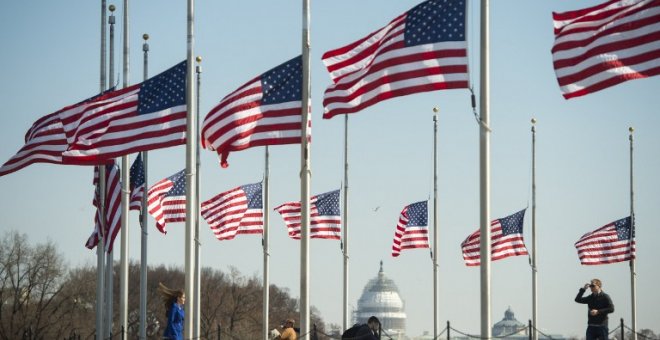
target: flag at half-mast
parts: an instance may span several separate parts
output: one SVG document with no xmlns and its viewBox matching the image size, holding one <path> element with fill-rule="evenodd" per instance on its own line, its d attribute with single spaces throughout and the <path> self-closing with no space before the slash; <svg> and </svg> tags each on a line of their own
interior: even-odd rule
<svg viewBox="0 0 660 340">
<path fill-rule="evenodd" d="M 610 223 L 591 232 L 584 234 L 575 244 L 581 264 L 584 265 L 596 265 L 613 263 L 631 260 L 635 258 L 635 251 L 634 228 L 631 217 L 629 216 Z"/>
<path fill-rule="evenodd" d="M 244 185 L 219 194 L 201 204 L 201 215 L 205 219 L 218 240 L 232 240 L 236 235 L 245 234 L 263 234 L 263 212 L 262 189 L 262 182 L 250 184 Z"/>
<path fill-rule="evenodd" d="M 104 237 L 104 250 L 108 253 L 112 251 L 115 239 L 121 227 L 121 190 L 120 171 L 118 165 L 114 164 L 107 164 L 105 173 L 106 181 L 105 210 L 106 215 L 105 222 L 105 228 L 102 233 Z M 96 187 L 93 202 L 93 206 L 97 208 L 94 220 L 95 224 L 95 228 L 85 245 L 87 248 L 92 249 L 98 245 L 101 228 L 100 224 L 101 216 L 100 201 L 99 172 L 98 167 L 94 167 L 94 178 L 93 183 Z"/>
<path fill-rule="evenodd" d="M 88 102 L 98 97 L 98 95 L 93 97 L 86 99 L 76 104 L 65 107 L 55 112 L 42 117 L 35 121 L 29 130 L 25 133 L 25 145 L 0 168 L 0 177 L 22 169 L 31 164 L 38 163 L 64 164 L 61 154 L 67 150 L 68 145 L 60 115 L 72 111 L 77 111 Z"/>
<path fill-rule="evenodd" d="M 166 223 L 177 222 L 185 222 L 186 218 L 186 178 L 184 169 L 171 176 L 164 179 L 158 182 L 149 188 L 147 197 L 149 214 L 156 220 L 156 226 L 161 233 L 166 233 Z"/>
<path fill-rule="evenodd" d="M 496 219 L 491 222 L 491 262 L 512 256 L 529 255 L 525 246 L 523 236 L 523 230 L 524 216 L 526 208 L 514 214 L 503 218 Z M 464 261 L 467 266 L 480 266 L 480 230 L 477 230 L 465 239 L 461 245 Z"/>
<path fill-rule="evenodd" d="M 428 201 L 421 201 L 409 205 L 404 208 L 401 213 L 396 228 L 392 248 L 392 257 L 398 257 L 402 250 L 420 248 L 429 248 L 428 231 Z"/>
<path fill-rule="evenodd" d="M 323 117 L 329 119 L 336 115 L 354 113 L 387 99 L 417 93 L 437 90 L 469 88 L 466 34 L 466 0 L 429 0 L 423 2 L 393 20 L 386 26 L 353 43 L 325 53 L 322 58 L 333 82 L 325 91 L 323 102 L 325 110 Z"/>
<path fill-rule="evenodd" d="M 656 0 L 614 0 L 584 9 L 553 14 L 555 41 L 552 49 L 553 63 L 557 79 L 564 98 L 568 99 L 593 93 L 629 80 L 650 77 L 660 74 L 660 2 Z"/>
<path fill-rule="evenodd" d="M 130 168 L 130 198 L 129 209 L 134 210 L 141 211 L 142 205 L 142 201 L 145 191 L 146 186 L 144 172 L 144 164 L 142 160 L 142 154 L 139 152 L 136 158 Z"/>
<path fill-rule="evenodd" d="M 341 236 L 341 217 L 339 203 L 340 190 L 333 191 L 317 195 L 310 198 L 310 238 L 334 239 L 339 240 Z M 300 202 L 287 202 L 273 209 L 278 212 L 283 218 L 287 228 L 289 237 L 293 239 L 301 239 L 301 206 Z"/>
<path fill-rule="evenodd" d="M 298 56 L 256 77 L 222 99 L 219 104 L 210 111 L 205 118 L 201 130 L 201 142 L 203 147 L 218 153 L 222 167 L 228 167 L 227 159 L 230 152 L 238 151 L 257 146 L 291 144 L 301 144 L 302 124 L 302 57 Z"/>
<path fill-rule="evenodd" d="M 113 158 L 138 152 L 186 144 L 186 60 L 175 66 L 141 83 L 119 90 L 107 92 L 79 106 L 74 110 L 67 110 L 60 113 L 60 117 L 67 140 L 68 148 L 62 155 L 64 161 L 68 164 L 86 165 L 103 163 Z"/>
</svg>

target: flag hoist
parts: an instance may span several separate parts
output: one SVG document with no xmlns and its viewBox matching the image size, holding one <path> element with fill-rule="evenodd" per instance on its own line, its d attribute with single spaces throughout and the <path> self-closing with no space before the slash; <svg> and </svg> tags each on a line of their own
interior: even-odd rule
<svg viewBox="0 0 660 340">
<path fill-rule="evenodd" d="M 103 339 L 103 305 L 104 283 L 104 246 L 97 246 L 97 267 L 96 316 L 96 339 L 99 340 Z M 104 92 L 106 88 L 106 0 L 101 0 L 101 36 L 100 59 L 100 93 Z M 105 217 L 106 170 L 104 166 L 99 166 L 99 202 L 100 216 Z M 105 229 L 106 219 L 100 218 L 99 244 L 104 245 L 104 237 L 103 233 Z"/>
<path fill-rule="evenodd" d="M 490 139 L 489 116 L 489 35 L 489 13 L 490 9 L 489 0 L 481 0 L 480 17 L 480 236 L 480 256 L 483 262 L 480 267 L 480 287 L 481 337 L 487 339 L 491 337 L 491 253 L 490 210 Z"/>
<path fill-rule="evenodd" d="M 128 155 L 121 156 L 121 167 L 122 171 L 121 176 L 122 180 L 121 203 L 121 242 L 120 265 L 119 327 L 123 338 L 128 325 L 128 274 L 129 242 L 129 221 L 128 223 L 130 194 L 129 162 Z M 129 52 L 129 18 L 128 14 L 129 10 L 129 5 L 128 0 L 123 0 L 123 59 L 122 63 L 123 67 L 122 77 L 123 83 L 123 88 L 129 87 L 129 67 L 130 63 Z"/>
<path fill-rule="evenodd" d="M 310 330 L 309 277 L 309 240 L 310 218 L 310 190 L 309 190 L 311 179 L 310 154 L 308 134 L 309 126 L 310 101 L 309 100 L 311 89 L 310 62 L 310 0 L 303 0 L 302 55 L 303 76 L 302 77 L 302 102 L 301 167 L 301 245 L 300 249 L 301 253 L 300 276 L 300 333 L 303 338 Z"/>
<path fill-rule="evenodd" d="M 142 191 L 140 215 L 141 231 L 140 281 L 139 325 L 139 340 L 146 339 L 146 334 L 147 286 L 147 276 L 148 272 L 147 259 L 148 223 L 148 205 L 147 201 L 148 173 L 148 152 L 144 150 L 141 154 L 141 159 L 143 163 L 143 187 Z M 143 34 L 143 79 L 145 82 L 148 78 L 148 58 L 149 46 L 147 42 L 149 38 L 149 34 Z"/>
<path fill-rule="evenodd" d="M 106 252 L 105 277 L 105 322 L 103 333 L 105 338 L 112 337 L 113 311 L 114 265 L 114 250 L 110 250 Z M 108 8 L 110 14 L 108 18 L 109 32 L 108 68 L 108 80 L 110 88 L 115 85 L 114 72 L 114 67 L 115 61 L 114 57 L 115 35 L 115 19 L 114 12 L 117 8 L 111 4 Z M 121 222 L 120 229 L 124 229 L 123 222 L 125 217 L 121 215 Z M 120 198 L 123 204 L 123 194 L 120 194 Z M 108 205 L 106 201 L 105 208 L 108 209 Z M 125 173 L 124 168 L 122 168 L 122 174 Z M 106 236 L 103 240 L 109 241 Z M 123 244 L 123 231 L 122 233 L 122 246 Z M 103 242 L 100 246 L 104 246 Z M 123 209 L 120 210 L 123 214 Z"/>
<path fill-rule="evenodd" d="M 531 258 L 532 280 L 532 323 L 533 329 L 530 330 L 532 336 L 532 340 L 538 340 L 538 317 L 537 313 L 538 313 L 537 271 L 537 254 L 536 231 L 536 156 L 535 152 L 536 138 L 536 127 L 535 129 L 536 119 L 532 117 L 531 121 L 532 127 L 531 126 L 532 138 L 532 254 Z"/>
<path fill-rule="evenodd" d="M 187 110 L 186 133 L 186 167 L 185 171 L 186 179 L 186 216 L 192 217 L 197 215 L 198 205 L 196 191 L 196 160 L 197 156 L 196 151 L 196 138 L 192 137 L 197 135 L 195 91 L 194 70 L 194 0 L 187 0 L 187 41 L 186 104 Z M 200 317 L 194 314 L 194 310 L 195 300 L 199 298 L 195 293 L 194 286 L 194 274 L 196 266 L 194 254 L 194 218 L 186 218 L 185 225 L 185 291 L 187 302 L 185 305 L 185 311 L 184 338 L 193 339 L 193 320 Z"/>
<path fill-rule="evenodd" d="M 637 340 L 636 313 L 636 277 L 635 262 L 634 243 L 636 224 L 635 224 L 634 201 L 634 186 L 633 149 L 634 140 L 633 136 L 634 128 L 629 126 L 630 156 L 630 213 L 631 233 L 629 242 L 633 245 L 629 262 L 630 268 L 631 292 L 631 306 L 632 340 Z"/>
</svg>

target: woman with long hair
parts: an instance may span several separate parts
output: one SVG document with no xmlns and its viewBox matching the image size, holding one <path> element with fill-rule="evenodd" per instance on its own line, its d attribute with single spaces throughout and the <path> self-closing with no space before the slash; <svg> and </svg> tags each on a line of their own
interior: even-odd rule
<svg viewBox="0 0 660 340">
<path fill-rule="evenodd" d="M 162 296 L 166 311 L 167 322 L 167 326 L 163 335 L 165 339 L 179 340 L 183 340 L 183 325 L 185 313 L 183 306 L 185 302 L 185 293 L 182 289 L 174 290 L 167 287 L 163 284 L 159 282 L 158 291 Z"/>
</svg>

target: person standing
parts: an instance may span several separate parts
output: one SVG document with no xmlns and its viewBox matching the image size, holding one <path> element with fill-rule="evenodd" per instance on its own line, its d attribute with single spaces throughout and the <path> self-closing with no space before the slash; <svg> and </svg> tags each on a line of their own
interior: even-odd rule
<svg viewBox="0 0 660 340">
<path fill-rule="evenodd" d="M 185 294 L 183 290 L 173 290 L 160 283 L 159 284 L 158 291 L 161 293 L 166 310 L 167 326 L 163 335 L 165 339 L 178 340 L 183 340 L 183 325 L 185 314 L 183 307 L 185 303 Z"/>
<path fill-rule="evenodd" d="M 280 338 L 282 340 L 295 340 L 297 339 L 297 335 L 294 328 L 294 320 L 292 319 L 287 319 L 284 324 L 283 328 L 283 332 L 281 333 Z"/>
<path fill-rule="evenodd" d="M 598 279 L 594 279 L 580 288 L 576 297 L 575 298 L 575 302 L 588 305 L 588 326 L 586 332 L 586 340 L 608 340 L 608 314 L 613 313 L 614 311 L 614 306 L 609 295 L 602 291 L 602 282 Z M 592 291 L 589 296 L 583 297 L 584 293 L 588 287 Z"/>
</svg>

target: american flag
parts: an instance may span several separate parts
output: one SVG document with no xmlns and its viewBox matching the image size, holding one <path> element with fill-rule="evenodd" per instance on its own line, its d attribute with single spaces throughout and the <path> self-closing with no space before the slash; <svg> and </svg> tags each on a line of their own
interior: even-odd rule
<svg viewBox="0 0 660 340">
<path fill-rule="evenodd" d="M 60 116 L 69 147 L 62 155 L 66 163 L 83 165 L 100 163 L 112 158 L 138 152 L 185 144 L 186 140 L 186 103 L 185 99 L 186 63 L 185 61 L 142 83 L 104 94 L 82 105 L 76 110 L 64 111 Z"/>
<path fill-rule="evenodd" d="M 599 91 L 629 80 L 648 77 L 660 74 L 660 9 L 660 0 L 615 0 L 584 9 L 560 13 L 553 13 L 555 41 L 552 49 L 554 69 L 564 98 L 568 99 Z"/>
<path fill-rule="evenodd" d="M 511 256 L 528 255 L 528 252 L 525 246 L 523 238 L 523 227 L 525 208 L 515 214 L 502 218 L 491 221 L 491 261 L 499 260 Z M 463 257 L 467 266 L 476 266 L 480 265 L 480 230 L 477 230 L 461 243 Z"/>
<path fill-rule="evenodd" d="M 121 192 L 120 171 L 118 165 L 114 164 L 106 165 L 106 199 L 105 197 L 106 219 L 105 230 L 103 230 L 105 248 L 105 252 L 109 253 L 112 251 L 114 242 L 121 226 Z M 97 209 L 94 220 L 95 224 L 95 229 L 87 241 L 85 246 L 90 249 L 94 249 L 98 245 L 99 239 L 99 231 L 101 230 L 100 221 L 101 212 L 99 206 L 99 197 L 100 193 L 99 182 L 99 172 L 98 167 L 94 167 L 94 178 L 93 183 L 96 187 L 93 204 Z"/>
<path fill-rule="evenodd" d="M 142 198 L 143 198 L 146 185 L 145 182 L 144 170 L 144 166 L 140 152 L 130 168 L 130 192 L 131 192 L 129 208 L 130 210 L 134 210 L 141 211 L 142 203 Z"/>
<path fill-rule="evenodd" d="M 301 144 L 302 100 L 302 57 L 298 56 L 256 77 L 222 99 L 220 103 L 209 112 L 204 120 L 201 131 L 203 147 L 218 153 L 222 167 L 228 166 L 227 159 L 229 152 L 242 150 L 256 146 L 291 144 Z"/>
<path fill-rule="evenodd" d="M 625 218 L 615 221 L 593 231 L 585 234 L 575 243 L 579 258 L 582 265 L 595 265 L 613 263 L 625 261 L 635 258 L 635 252 L 634 229 L 632 225 L 630 216 Z"/>
<path fill-rule="evenodd" d="M 465 25 L 466 0 L 427 0 L 391 21 L 388 25 L 351 44 L 325 53 L 322 57 L 324 63 L 334 83 L 326 89 L 323 102 L 325 110 L 323 117 L 329 119 L 336 115 L 354 113 L 386 99 L 417 93 L 437 90 L 463 88 L 468 88 L 466 29 Z"/>
<path fill-rule="evenodd" d="M 68 145 L 60 115 L 72 111 L 76 112 L 89 101 L 99 97 L 98 95 L 75 104 L 61 109 L 38 119 L 25 134 L 25 145 L 0 168 L 0 177 L 22 169 L 27 166 L 34 163 L 41 163 L 64 164 L 62 157 L 62 153 L 67 150 Z"/>
<path fill-rule="evenodd" d="M 186 184 L 185 169 L 177 173 L 154 184 L 148 191 L 147 202 L 148 200 L 148 212 L 153 216 L 156 221 L 156 226 L 162 233 L 166 233 L 166 223 L 175 222 L 185 222 L 186 214 Z"/>
<path fill-rule="evenodd" d="M 429 248 L 428 233 L 428 201 L 421 201 L 409 205 L 404 208 L 401 213 L 396 228 L 392 248 L 392 257 L 398 257 L 402 250 L 418 248 Z"/>
<path fill-rule="evenodd" d="M 263 214 L 262 191 L 262 182 L 244 185 L 217 195 L 201 204 L 201 215 L 205 219 L 218 240 L 232 240 L 236 235 L 243 234 L 259 234 L 263 233 Z"/>
<path fill-rule="evenodd" d="M 339 190 L 333 191 L 311 197 L 310 202 L 310 220 L 311 224 L 310 233 L 310 238 L 336 239 L 340 239 L 341 235 L 341 219 L 339 203 Z M 300 202 L 289 202 L 276 207 L 274 210 L 281 214 L 287 227 L 289 237 L 293 239 L 301 239 L 301 206 Z"/>
</svg>

